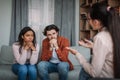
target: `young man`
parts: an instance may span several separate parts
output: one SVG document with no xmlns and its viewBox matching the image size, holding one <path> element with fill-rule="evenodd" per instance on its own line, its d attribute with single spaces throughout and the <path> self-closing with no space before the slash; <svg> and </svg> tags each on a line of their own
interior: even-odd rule
<svg viewBox="0 0 120 80">
<path fill-rule="evenodd" d="M 41 60 L 42 61 L 37 64 L 39 65 L 37 65 L 40 78 L 40 80 L 50 80 L 49 75 L 49 73 L 54 72 L 58 72 L 59 76 L 59 80 L 67 80 L 68 75 L 68 71 L 73 69 L 73 65 L 71 63 L 68 59 L 68 50 L 65 48 L 68 47 L 70 45 L 69 42 L 69 40 L 63 37 L 58 35 L 59 30 L 57 26 L 53 25 L 49 25 L 44 29 L 44 33 L 43 34 L 47 37 L 43 40 L 42 45 L 42 53 L 40 58 Z"/>
</svg>

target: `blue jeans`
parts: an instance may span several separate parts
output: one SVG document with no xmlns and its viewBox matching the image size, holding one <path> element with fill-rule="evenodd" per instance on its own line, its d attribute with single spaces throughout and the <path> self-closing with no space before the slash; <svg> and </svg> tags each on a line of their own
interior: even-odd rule
<svg viewBox="0 0 120 80">
<path fill-rule="evenodd" d="M 26 79 L 31 80 L 37 80 L 37 70 L 35 65 L 25 64 L 26 65 L 14 64 L 12 66 L 12 70 L 17 76 L 18 74 L 18 80 L 28 80 Z"/>
<path fill-rule="evenodd" d="M 86 72 L 84 72 L 86 71 L 82 68 L 79 75 L 79 80 L 90 80 L 88 79 L 93 78 Z"/>
<path fill-rule="evenodd" d="M 41 61 L 41 63 L 40 61 L 38 65 L 37 65 L 40 78 L 40 80 L 50 80 L 49 75 L 49 73 L 56 72 L 60 73 L 59 74 L 59 80 L 67 80 L 69 69 L 69 64 L 66 62 L 61 62 L 57 64 L 52 63 L 47 61 Z"/>
</svg>

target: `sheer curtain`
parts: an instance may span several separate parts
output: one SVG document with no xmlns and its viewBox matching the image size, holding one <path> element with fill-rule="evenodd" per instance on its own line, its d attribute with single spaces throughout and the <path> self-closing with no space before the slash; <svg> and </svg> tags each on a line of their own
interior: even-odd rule
<svg viewBox="0 0 120 80">
<path fill-rule="evenodd" d="M 10 39 L 9 44 L 11 45 L 16 41 L 18 40 L 18 36 L 21 29 L 26 26 L 28 25 L 28 0 L 12 0 L 12 17 L 11 24 Z"/>
<path fill-rule="evenodd" d="M 65 37 L 69 39 L 72 46 L 74 46 L 77 40 L 76 39 L 77 36 L 75 35 L 77 35 L 75 30 L 77 26 L 75 26 L 75 1 L 77 0 L 55 0 L 55 23 L 58 27 L 59 25 L 60 31 L 60 35 Z M 78 14 L 77 18 L 79 16 Z"/>
<path fill-rule="evenodd" d="M 30 27 L 31 26 L 36 33 L 36 38 L 38 43 L 41 45 L 43 38 L 44 40 L 44 35 L 42 33 L 45 27 L 46 26 L 50 24 L 53 24 L 54 22 L 54 0 L 29 0 L 28 5 L 29 5 L 28 9 L 29 7 L 29 17 L 28 21 L 29 19 L 28 23 Z"/>
</svg>

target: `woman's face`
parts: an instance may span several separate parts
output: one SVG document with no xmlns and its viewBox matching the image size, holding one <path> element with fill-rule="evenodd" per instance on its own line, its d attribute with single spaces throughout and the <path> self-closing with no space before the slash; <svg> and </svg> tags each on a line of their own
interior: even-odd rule
<svg viewBox="0 0 120 80">
<path fill-rule="evenodd" d="M 34 35 L 32 31 L 27 31 L 22 37 L 22 38 L 24 41 L 25 42 L 32 42 L 34 38 Z"/>
<path fill-rule="evenodd" d="M 99 20 L 95 19 L 94 20 L 92 19 L 91 18 L 89 14 L 88 13 L 88 18 L 87 19 L 90 25 L 93 29 L 93 30 L 97 30 L 101 29 L 101 25 Z"/>
</svg>

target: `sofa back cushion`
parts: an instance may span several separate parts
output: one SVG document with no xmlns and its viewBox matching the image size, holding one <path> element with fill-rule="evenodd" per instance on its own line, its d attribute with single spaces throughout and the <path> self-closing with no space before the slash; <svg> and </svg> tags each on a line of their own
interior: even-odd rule
<svg viewBox="0 0 120 80">
<path fill-rule="evenodd" d="M 0 64 L 13 64 L 14 57 L 13 54 L 12 47 L 7 45 L 3 45 L 1 48 L 0 57 Z M 90 56 L 90 49 L 80 46 L 72 46 L 71 48 L 78 50 L 89 62 Z M 76 58 L 73 54 L 69 53 L 69 58 L 73 65 L 80 65 Z"/>
<path fill-rule="evenodd" d="M 90 58 L 90 50 L 91 49 L 80 46 L 73 46 L 70 48 L 72 48 L 78 51 L 78 53 L 79 51 L 81 55 L 82 54 L 89 62 Z M 80 65 L 80 64 L 76 58 L 75 55 L 74 55 L 69 52 L 69 59 L 72 63 L 74 65 Z"/>
<path fill-rule="evenodd" d="M 1 47 L 0 58 L 0 64 L 13 64 L 13 60 L 14 58 L 12 48 L 11 46 L 4 45 Z"/>
</svg>

